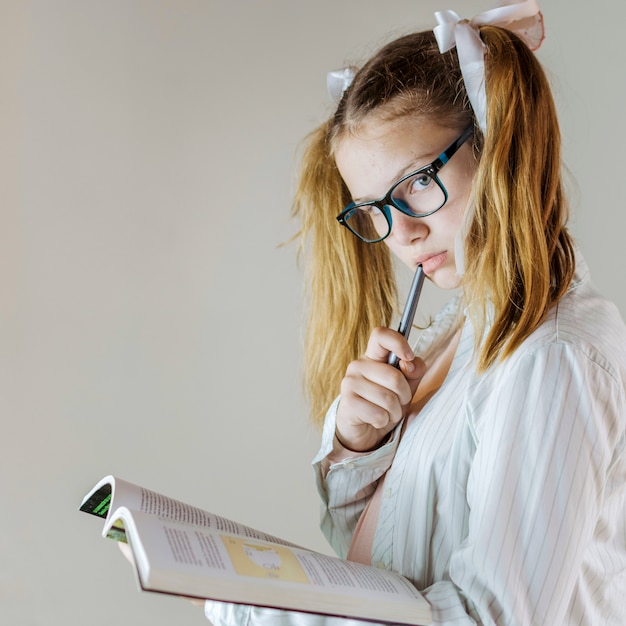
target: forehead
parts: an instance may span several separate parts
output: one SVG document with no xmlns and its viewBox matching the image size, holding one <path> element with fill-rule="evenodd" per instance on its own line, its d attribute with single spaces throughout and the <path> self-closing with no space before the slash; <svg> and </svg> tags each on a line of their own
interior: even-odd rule
<svg viewBox="0 0 626 626">
<path fill-rule="evenodd" d="M 455 131 L 426 121 L 422 118 L 404 118 L 391 122 L 366 120 L 357 131 L 336 139 L 334 153 L 337 166 L 354 199 L 370 199 L 382 196 L 397 179 L 412 170 L 427 164 L 439 155 L 455 137 Z"/>
</svg>

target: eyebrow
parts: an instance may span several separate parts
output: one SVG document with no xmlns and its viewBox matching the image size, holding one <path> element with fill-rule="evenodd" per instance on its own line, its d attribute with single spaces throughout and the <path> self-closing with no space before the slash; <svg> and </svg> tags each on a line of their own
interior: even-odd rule
<svg viewBox="0 0 626 626">
<path fill-rule="evenodd" d="M 407 166 L 396 173 L 395 177 L 391 180 L 393 181 L 387 188 L 386 194 L 392 186 L 403 177 L 411 173 L 419 170 L 433 163 L 433 159 L 420 166 L 416 166 L 416 163 L 426 158 L 426 155 L 422 155 L 412 161 L 412 165 Z M 362 197 L 358 198 L 353 198 L 352 200 L 356 205 L 362 202 L 379 200 L 381 197 Z M 437 155 L 433 158 L 436 159 Z"/>
</svg>

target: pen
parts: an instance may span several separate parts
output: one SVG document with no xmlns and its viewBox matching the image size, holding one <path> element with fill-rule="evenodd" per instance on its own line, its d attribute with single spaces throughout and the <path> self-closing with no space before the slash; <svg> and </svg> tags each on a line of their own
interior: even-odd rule
<svg viewBox="0 0 626 626">
<path fill-rule="evenodd" d="M 425 275 L 421 263 L 417 268 L 413 278 L 409 293 L 399 325 L 398 330 L 407 340 L 408 338 L 416 311 Z M 399 367 L 399 358 L 393 353 L 391 353 L 388 360 L 389 364 L 395 367 Z"/>
</svg>

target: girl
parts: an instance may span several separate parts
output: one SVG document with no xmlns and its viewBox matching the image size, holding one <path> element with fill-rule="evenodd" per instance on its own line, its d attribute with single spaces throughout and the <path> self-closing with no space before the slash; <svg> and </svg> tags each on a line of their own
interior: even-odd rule
<svg viewBox="0 0 626 626">
<path fill-rule="evenodd" d="M 531 49 L 541 42 L 543 25 L 535 2 L 524 0 L 461 22 L 451 11 L 438 15 L 440 30 L 406 35 L 386 45 L 356 73 L 349 72 L 335 115 L 310 136 L 295 204 L 309 265 L 311 305 L 306 350 L 306 378 L 314 418 L 323 424 L 322 447 L 314 462 L 324 510 L 321 527 L 339 556 L 395 570 L 408 577 L 431 603 L 434 624 L 626 624 L 626 329 L 615 307 L 593 291 L 588 272 L 565 225 L 568 208 L 562 185 L 559 128 L 548 82 Z M 396 298 L 392 254 L 413 270 L 420 264 L 433 284 L 459 293 L 421 334 L 414 349 L 390 324 Z M 329 623 L 332 619 L 207 603 L 206 614 L 214 623 Z M 399 369 L 386 363 L 391 351 L 400 357 Z"/>
</svg>

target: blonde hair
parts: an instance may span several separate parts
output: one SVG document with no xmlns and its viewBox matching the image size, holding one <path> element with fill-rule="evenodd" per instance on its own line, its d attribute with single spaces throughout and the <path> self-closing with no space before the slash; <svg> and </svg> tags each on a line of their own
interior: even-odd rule
<svg viewBox="0 0 626 626">
<path fill-rule="evenodd" d="M 474 208 L 465 243 L 466 273 L 463 283 L 465 301 L 476 330 L 479 372 L 511 354 L 539 324 L 569 286 L 574 270 L 573 244 L 565 228 L 567 208 L 561 184 L 560 137 L 557 118 L 547 79 L 532 52 L 515 35 L 496 27 L 483 27 L 480 34 L 486 46 L 487 137 L 475 129 L 474 150 L 481 157 L 471 190 Z M 430 117 L 436 124 L 462 130 L 474 121 L 454 50 L 440 54 L 431 31 L 406 35 L 386 45 L 358 71 L 332 117 L 309 135 L 301 163 L 299 182 L 294 201 L 294 214 L 301 220 L 300 243 L 305 262 L 309 301 L 305 350 L 304 379 L 313 421 L 321 425 L 327 407 L 337 394 L 348 363 L 363 354 L 373 327 L 390 324 L 397 297 L 394 267 L 388 248 L 383 244 L 366 244 L 337 224 L 335 217 L 351 199 L 333 159 L 333 146 L 348 133 L 356 132 L 365 118 L 389 121 L 407 116 Z M 493 325 L 487 320 L 493 306 Z"/>
<path fill-rule="evenodd" d="M 481 340 L 487 324 L 487 301 L 493 306 L 493 320 L 480 350 L 479 371 L 486 370 L 496 359 L 508 357 L 542 321 L 550 308 L 563 296 L 570 284 L 575 267 L 573 242 L 565 226 L 569 213 L 561 178 L 560 134 L 557 116 L 548 81 L 536 57 L 521 40 L 506 30 L 485 26 L 480 31 L 487 48 L 485 73 L 488 98 L 487 119 L 488 132 L 484 142 L 480 165 L 473 183 L 475 210 L 466 243 L 466 274 L 463 285 L 467 304 L 478 328 L 477 341 Z"/>
<path fill-rule="evenodd" d="M 387 246 L 374 246 L 370 249 L 347 230 L 339 227 L 334 217 L 351 201 L 331 155 L 328 136 L 328 123 L 310 134 L 308 146 L 302 161 L 302 173 L 294 203 L 294 213 L 301 218 L 300 242 L 302 251 L 307 261 L 305 272 L 310 297 L 305 347 L 304 381 L 311 408 L 311 418 L 320 423 L 328 406 L 338 392 L 338 386 L 349 362 L 364 352 L 372 329 L 376 326 L 390 323 L 396 296 L 396 289 L 392 259 Z"/>
</svg>

